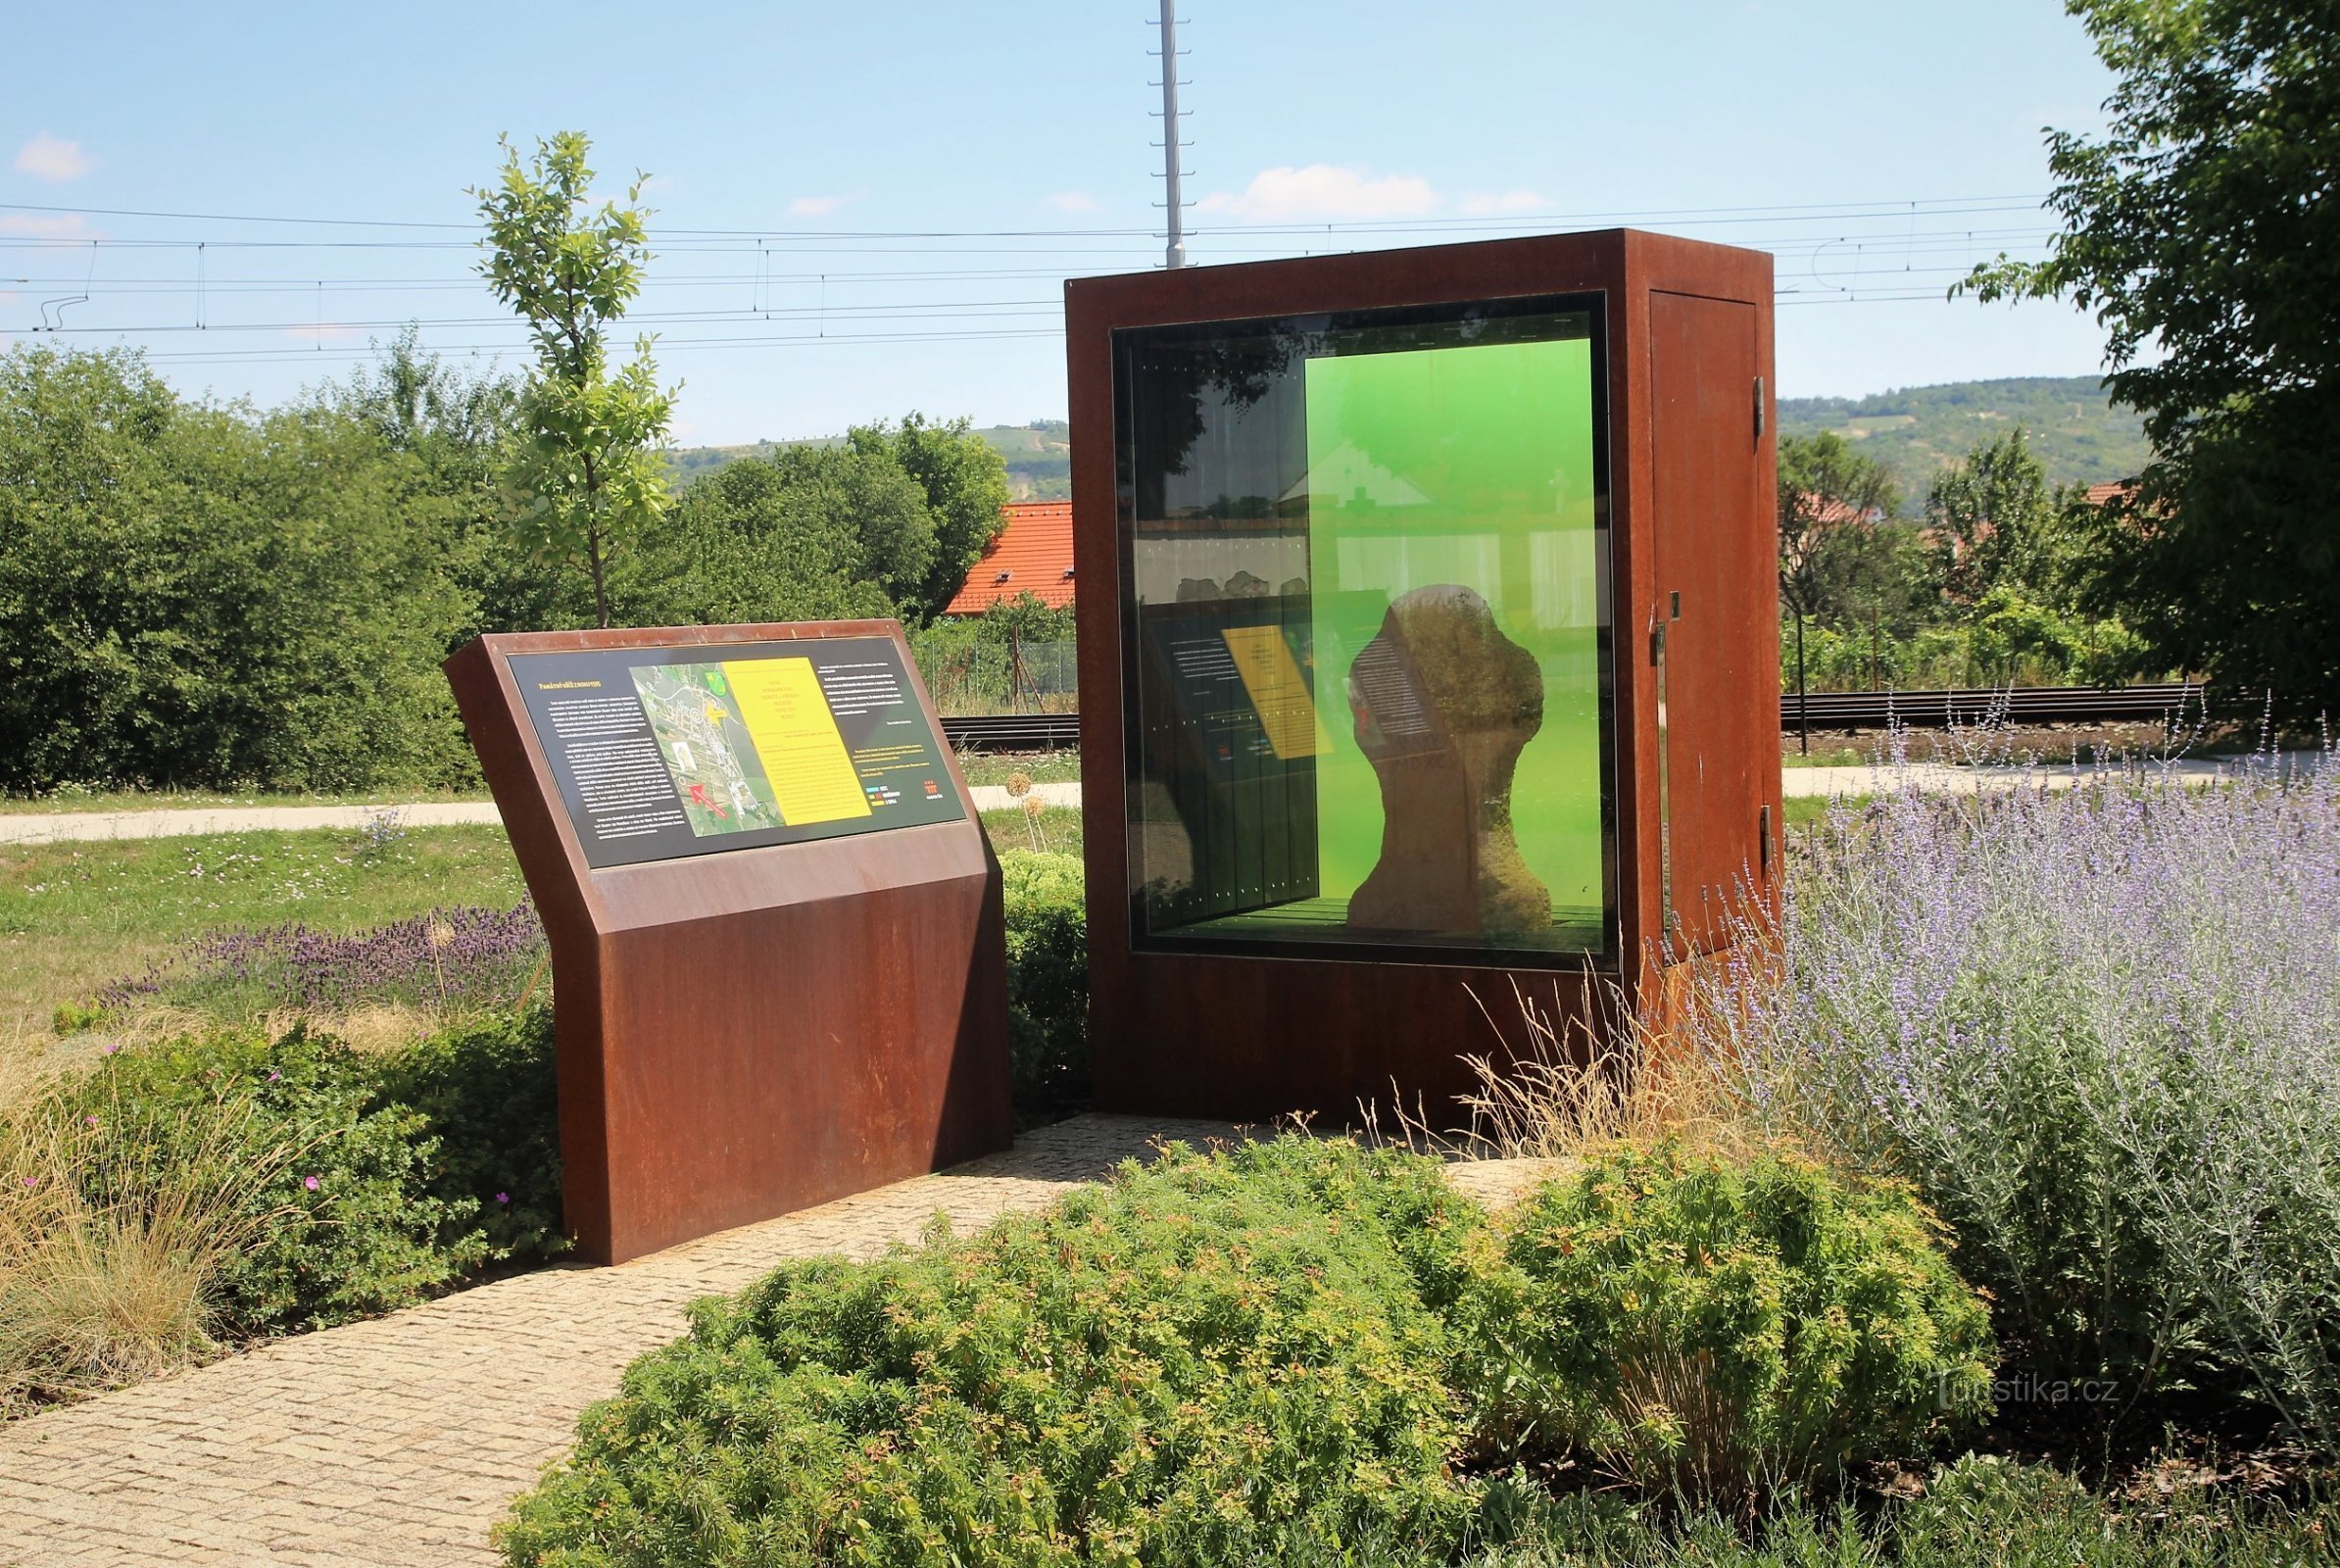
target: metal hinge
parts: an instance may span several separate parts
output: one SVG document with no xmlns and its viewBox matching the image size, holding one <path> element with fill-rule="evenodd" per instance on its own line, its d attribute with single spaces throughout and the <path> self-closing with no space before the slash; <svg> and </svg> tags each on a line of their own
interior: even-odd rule
<svg viewBox="0 0 2340 1568">
<path fill-rule="evenodd" d="M 1763 376 L 1756 376 L 1753 383 L 1753 423 L 1755 439 L 1762 440 L 1766 428 L 1766 407 L 1765 382 Z"/>
</svg>

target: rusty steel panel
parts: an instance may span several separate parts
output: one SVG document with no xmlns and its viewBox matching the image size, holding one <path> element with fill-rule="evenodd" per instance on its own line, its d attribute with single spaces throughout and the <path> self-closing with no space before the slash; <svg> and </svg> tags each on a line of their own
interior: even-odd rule
<svg viewBox="0 0 2340 1568">
<path fill-rule="evenodd" d="M 1547 1013 L 1602 1025 L 1617 1002 L 1657 979 L 1662 913 L 1655 670 L 1640 652 L 1665 589 L 1659 471 L 1675 472 L 1652 415 L 1653 297 L 1662 292 L 1731 302 L 1754 320 L 1752 372 L 1770 381 L 1772 261 L 1759 253 L 1624 230 L 1069 280 L 1065 289 L 1080 653 L 1082 764 L 1096 1082 L 1100 1109 L 1252 1118 L 1303 1110 L 1349 1121 L 1364 1103 L 1417 1107 L 1438 1127 L 1453 1126 L 1472 1080 L 1465 1054 L 1503 1055 L 1527 1046 L 1518 995 L 1533 997 Z M 1357 958 L 1142 950 L 1133 944 L 1130 778 L 1137 638 L 1124 616 L 1131 549 L 1119 523 L 1112 335 L 1117 329 L 1535 296 L 1599 295 L 1605 339 L 1618 950 L 1607 962 L 1520 967 L 1471 956 L 1389 962 L 1362 949 Z M 1697 743 L 1721 780 L 1695 817 L 1735 824 L 1778 803 L 1777 698 L 1767 687 L 1759 735 L 1736 723 Z M 1758 493 L 1772 481 L 1770 420 L 1752 436 L 1753 385 L 1716 388 L 1749 418 L 1747 444 L 1687 461 L 1720 465 L 1714 484 Z M 1773 617 L 1775 582 L 1768 553 L 1727 616 L 1733 627 Z M 1776 677 L 1776 652 L 1737 646 L 1742 685 Z M 1713 373 L 1739 377 L 1743 357 Z"/>
<path fill-rule="evenodd" d="M 1780 808 L 1777 722 L 1779 682 L 1777 543 L 1768 409 L 1756 401 L 1768 393 L 1770 368 L 1759 331 L 1769 313 L 1748 302 L 1663 291 L 1651 295 L 1651 412 L 1659 625 L 1663 626 L 1667 702 L 1665 789 L 1670 865 L 1663 869 L 1675 916 L 1670 945 L 1676 957 L 1707 953 L 1730 941 L 1731 917 L 1771 881 Z"/>
<path fill-rule="evenodd" d="M 582 1256 L 607 1263 L 962 1161 L 1011 1142 L 1000 870 L 949 750 L 941 755 L 966 809 L 962 820 L 593 869 L 566 811 L 509 662 L 514 655 L 766 643 L 855 636 L 892 639 L 930 729 L 937 721 L 895 621 L 487 635 L 449 658 L 445 668 L 552 945 L 564 1211 Z"/>
</svg>

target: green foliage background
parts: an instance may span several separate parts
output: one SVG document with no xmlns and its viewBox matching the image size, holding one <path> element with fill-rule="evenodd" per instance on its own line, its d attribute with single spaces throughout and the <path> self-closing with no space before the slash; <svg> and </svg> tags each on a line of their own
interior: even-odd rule
<svg viewBox="0 0 2340 1568">
<path fill-rule="evenodd" d="M 410 331 L 351 379 L 273 412 L 181 399 L 136 355 L 18 347 L 0 356 L 0 791 L 35 795 L 64 785 L 342 791 L 470 784 L 476 774 L 438 662 L 478 632 L 588 626 L 598 618 L 593 582 L 578 564 L 547 561 L 507 492 L 521 447 L 519 389 L 507 380 L 463 375 L 419 351 Z M 964 425 L 910 416 L 898 426 L 868 426 L 845 446 L 785 451 L 733 464 L 634 527 L 631 548 L 607 564 L 612 620 L 636 625 L 872 615 L 930 620 L 997 527 L 1007 488 L 1000 459 Z"/>
</svg>

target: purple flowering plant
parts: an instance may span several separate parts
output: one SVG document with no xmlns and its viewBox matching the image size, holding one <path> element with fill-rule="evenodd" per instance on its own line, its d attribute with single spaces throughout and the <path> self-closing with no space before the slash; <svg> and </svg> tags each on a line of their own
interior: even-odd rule
<svg viewBox="0 0 2340 1568">
<path fill-rule="evenodd" d="M 109 1012 L 156 1003 L 205 1006 L 232 1001 L 259 1011 L 275 1005 L 334 1013 L 372 1004 L 402 1003 L 446 1012 L 511 1005 L 526 992 L 546 954 L 544 933 L 530 902 L 524 900 L 510 908 L 453 906 L 349 935 L 319 930 L 300 922 L 213 933 L 190 940 L 137 975 L 102 987 L 98 1000 Z"/>
<path fill-rule="evenodd" d="M 2110 1375 L 2136 1397 L 2186 1385 L 2262 1398 L 2296 1435 L 2329 1451 L 2340 1437 L 2340 776 L 2323 757 L 2293 764 L 2263 758 L 2210 788 L 2156 763 L 2033 769 L 2006 793 L 1959 796 L 1922 790 L 1888 762 L 1876 797 L 1833 808 L 1800 845 L 1778 917 L 1744 916 L 1730 957 L 1705 976 L 1697 1025 L 1750 1118 L 1845 1160 L 1910 1178 L 1957 1235 L 1961 1269 L 1994 1295 L 1997 1329 L 2018 1359 L 2062 1376 Z"/>
</svg>

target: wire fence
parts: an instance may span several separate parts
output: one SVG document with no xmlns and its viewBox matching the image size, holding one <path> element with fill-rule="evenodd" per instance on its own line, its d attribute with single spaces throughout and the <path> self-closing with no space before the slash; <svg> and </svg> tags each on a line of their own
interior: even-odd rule
<svg viewBox="0 0 2340 1568">
<path fill-rule="evenodd" d="M 1078 710 L 1077 647 L 1073 642 L 973 641 L 914 638 L 912 650 L 939 714 L 960 716 L 1023 713 L 1069 713 Z"/>
</svg>

